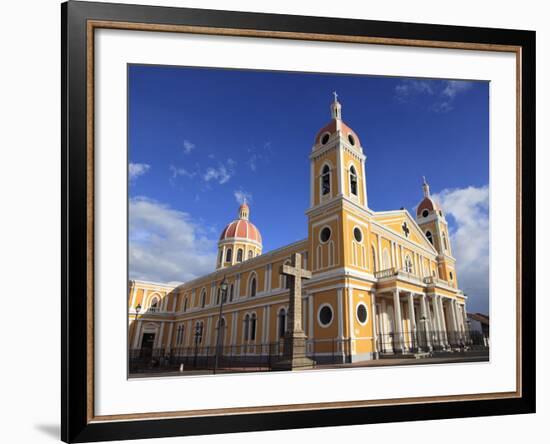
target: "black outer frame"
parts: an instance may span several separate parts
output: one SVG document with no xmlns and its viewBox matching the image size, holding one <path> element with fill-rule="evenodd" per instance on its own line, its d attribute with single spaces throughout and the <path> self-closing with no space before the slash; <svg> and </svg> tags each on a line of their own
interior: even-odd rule
<svg viewBox="0 0 550 444">
<path fill-rule="evenodd" d="M 535 118 L 535 31 L 527 31 L 313 17 L 131 5 L 70 1 L 61 5 L 62 101 L 62 177 L 62 275 L 62 324 L 61 439 L 66 442 L 84 442 L 299 428 L 452 418 L 503 415 L 535 412 Z M 86 170 L 87 122 L 86 99 L 86 25 L 88 19 L 161 24 L 167 24 L 326 34 L 509 45 L 521 46 L 522 50 L 522 114 L 521 127 L 522 153 L 521 157 L 522 181 L 521 209 L 522 213 L 522 305 L 521 309 L 522 329 L 522 397 L 516 398 L 403 405 L 306 410 L 294 412 L 260 413 L 202 417 L 87 423 L 87 309 Z"/>
</svg>

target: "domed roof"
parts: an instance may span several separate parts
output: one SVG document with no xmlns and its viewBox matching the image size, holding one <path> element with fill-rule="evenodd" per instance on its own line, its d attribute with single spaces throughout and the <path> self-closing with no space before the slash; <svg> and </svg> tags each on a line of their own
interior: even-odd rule
<svg viewBox="0 0 550 444">
<path fill-rule="evenodd" d="M 347 125 L 341 120 L 341 105 L 337 100 L 337 94 L 333 93 L 335 97 L 334 101 L 331 105 L 331 115 L 332 119 L 329 123 L 319 130 L 315 137 L 315 146 L 321 146 L 325 144 L 331 136 L 339 130 L 341 131 L 343 137 L 353 146 L 361 147 L 360 141 L 356 133 Z M 327 135 L 330 137 L 325 137 Z"/>
<path fill-rule="evenodd" d="M 423 185 L 424 199 L 421 201 L 416 210 L 417 216 L 421 216 L 424 210 L 433 211 L 439 211 L 441 210 L 438 204 L 431 198 L 429 186 L 424 176 L 423 179 Z"/>
<path fill-rule="evenodd" d="M 252 241 L 261 244 L 262 240 L 261 235 L 257 227 L 248 220 L 249 214 L 249 208 L 246 202 L 239 207 L 239 218 L 229 223 L 222 232 L 219 241 L 238 239 L 242 239 Z"/>
<path fill-rule="evenodd" d="M 427 209 L 427 210 L 432 211 L 438 211 L 439 207 L 436 202 L 435 202 L 430 198 L 432 197 L 425 197 L 420 203 L 417 208 L 417 215 L 419 215 L 420 216 L 423 211 Z"/>
<path fill-rule="evenodd" d="M 337 130 L 337 124 L 336 120 L 333 120 L 330 122 L 320 130 L 315 137 L 315 145 L 325 145 L 322 142 L 325 134 L 329 134 L 331 137 Z M 343 137 L 350 142 L 353 146 L 361 146 L 360 141 L 356 133 L 347 125 L 343 121 L 340 122 L 341 130 Z M 350 140 L 350 134 L 352 138 Z"/>
</svg>

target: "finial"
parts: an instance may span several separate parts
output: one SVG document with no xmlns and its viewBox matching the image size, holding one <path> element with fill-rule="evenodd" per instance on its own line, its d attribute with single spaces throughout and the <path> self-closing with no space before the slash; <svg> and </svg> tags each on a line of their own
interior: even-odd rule
<svg viewBox="0 0 550 444">
<path fill-rule="evenodd" d="M 338 95 L 336 91 L 333 92 L 334 97 L 334 101 L 331 105 L 331 117 L 336 120 L 339 121 L 341 120 L 341 105 L 338 101 Z"/>
<path fill-rule="evenodd" d="M 426 180 L 425 176 L 422 176 L 423 182 L 423 187 L 424 197 L 430 197 L 430 192 L 429 185 Z"/>
</svg>

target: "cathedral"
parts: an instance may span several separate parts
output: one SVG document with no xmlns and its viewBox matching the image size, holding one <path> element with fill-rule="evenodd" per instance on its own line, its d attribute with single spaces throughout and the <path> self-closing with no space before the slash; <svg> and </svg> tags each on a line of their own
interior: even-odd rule
<svg viewBox="0 0 550 444">
<path fill-rule="evenodd" d="M 290 263 L 291 254 L 300 253 L 303 268 L 311 272 L 311 279 L 301 281 L 301 323 L 306 337 L 305 352 L 316 364 L 341 364 L 397 356 L 403 357 L 449 351 L 464 347 L 467 335 L 466 297 L 458 286 L 455 261 L 444 212 L 431 197 L 429 185 L 424 178 L 415 217 L 405 209 L 377 212 L 368 207 L 365 157 L 359 136 L 342 120 L 342 108 L 336 95 L 330 109 L 331 121 L 317 132 L 310 155 L 310 201 L 306 213 L 308 221 L 307 238 L 263 254 L 260 230 L 251 222 L 253 214 L 247 202 L 241 205 L 236 218 L 223 229 L 218 242 L 218 253 L 215 271 L 178 286 L 141 281 L 130 281 L 128 299 L 129 343 L 130 357 L 143 357 L 197 364 L 201 357 L 220 354 L 226 363 L 269 363 L 282 354 L 283 339 L 288 329 L 289 277 L 282 273 L 282 266 Z"/>
</svg>

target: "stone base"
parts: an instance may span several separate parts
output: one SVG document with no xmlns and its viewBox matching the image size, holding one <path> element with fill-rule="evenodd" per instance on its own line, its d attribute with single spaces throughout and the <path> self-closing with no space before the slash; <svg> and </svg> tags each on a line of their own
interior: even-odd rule
<svg viewBox="0 0 550 444">
<path fill-rule="evenodd" d="M 295 331 L 293 332 L 287 332 L 284 339 L 283 359 L 272 366 L 272 370 L 291 370 L 310 369 L 314 367 L 315 363 L 316 362 L 306 356 L 306 340 L 307 338 L 303 331 Z"/>
<path fill-rule="evenodd" d="M 277 362 L 272 366 L 272 370 L 281 371 L 311 369 L 315 366 L 315 361 L 305 356 L 301 357 L 296 357 L 292 359 L 288 359 Z"/>
</svg>

